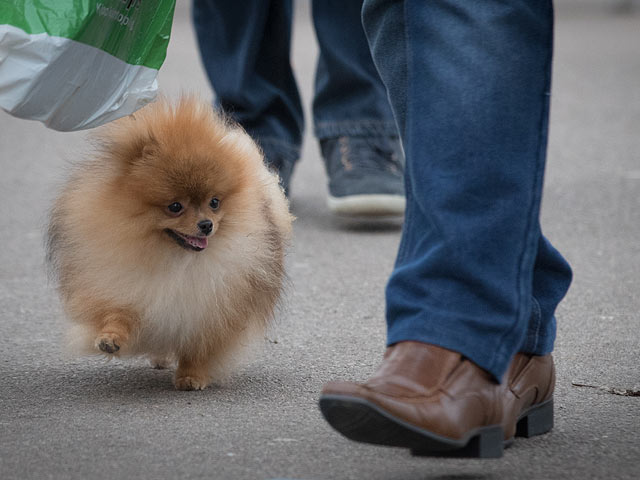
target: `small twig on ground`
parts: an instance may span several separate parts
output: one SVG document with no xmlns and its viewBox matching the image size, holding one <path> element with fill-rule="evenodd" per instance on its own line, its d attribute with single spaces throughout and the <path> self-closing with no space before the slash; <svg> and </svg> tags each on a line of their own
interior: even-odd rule
<svg viewBox="0 0 640 480">
<path fill-rule="evenodd" d="M 600 386 L 587 384 L 576 382 L 572 382 L 572 385 L 578 387 L 594 388 L 608 393 L 616 395 L 625 396 L 640 397 L 640 388 L 626 389 L 614 388 L 606 386 Z"/>
</svg>

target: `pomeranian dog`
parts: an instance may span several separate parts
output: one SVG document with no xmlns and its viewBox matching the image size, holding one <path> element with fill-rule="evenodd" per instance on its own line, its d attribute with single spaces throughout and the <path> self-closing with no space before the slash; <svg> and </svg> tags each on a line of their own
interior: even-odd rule
<svg viewBox="0 0 640 480">
<path fill-rule="evenodd" d="M 147 356 L 155 366 L 162 367 L 177 363 L 174 381 L 177 390 L 203 390 L 213 378 L 224 374 L 241 349 L 263 335 L 278 304 L 285 278 L 284 255 L 291 233 L 292 216 L 277 176 L 265 167 L 260 149 L 242 129 L 221 117 L 208 105 L 191 98 L 183 98 L 174 104 L 162 100 L 103 128 L 98 135 L 98 149 L 93 158 L 79 164 L 52 208 L 48 234 L 48 255 L 65 311 L 74 326 L 70 330 L 72 342 L 86 351 L 113 356 Z"/>
</svg>

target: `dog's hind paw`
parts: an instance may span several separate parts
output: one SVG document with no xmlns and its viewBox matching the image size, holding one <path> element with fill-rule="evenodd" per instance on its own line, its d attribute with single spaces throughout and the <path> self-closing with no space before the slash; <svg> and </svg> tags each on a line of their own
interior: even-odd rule
<svg viewBox="0 0 640 480">
<path fill-rule="evenodd" d="M 95 342 L 95 346 L 101 351 L 108 354 L 114 354 L 120 350 L 120 343 L 117 337 L 118 336 L 106 334 L 102 334 L 96 338 Z"/>
<path fill-rule="evenodd" d="M 149 364 L 150 364 L 152 368 L 161 370 L 164 369 L 170 368 L 172 366 L 172 362 L 170 359 L 162 357 L 153 357 L 149 358 Z"/>
<path fill-rule="evenodd" d="M 204 390 L 207 386 L 210 381 L 206 378 L 191 376 L 182 376 L 180 377 L 176 377 L 174 383 L 177 390 L 191 391 L 196 390 Z"/>
</svg>

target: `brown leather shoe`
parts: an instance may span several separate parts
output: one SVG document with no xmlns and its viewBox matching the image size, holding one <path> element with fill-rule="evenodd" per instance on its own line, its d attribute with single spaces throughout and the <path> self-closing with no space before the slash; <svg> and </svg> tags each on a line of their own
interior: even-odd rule
<svg viewBox="0 0 640 480">
<path fill-rule="evenodd" d="M 494 458 L 502 456 L 503 448 L 512 442 L 514 435 L 528 437 L 548 432 L 553 427 L 553 410 L 552 395 L 555 383 L 554 365 L 551 355 L 542 357 L 519 354 L 514 357 L 503 384 L 496 383 L 488 373 L 458 353 L 433 345 L 407 341 L 388 348 L 378 371 L 364 384 L 345 382 L 331 382 L 324 387 L 320 400 L 320 408 L 326 420 L 338 431 L 350 439 L 368 443 L 408 448 L 416 455 Z"/>
</svg>

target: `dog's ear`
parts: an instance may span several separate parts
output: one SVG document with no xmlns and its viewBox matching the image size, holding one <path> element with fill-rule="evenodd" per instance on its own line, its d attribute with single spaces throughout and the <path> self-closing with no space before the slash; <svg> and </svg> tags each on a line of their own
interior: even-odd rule
<svg viewBox="0 0 640 480">
<path fill-rule="evenodd" d="M 145 162 L 157 156 L 160 150 L 160 147 L 158 141 L 150 131 L 147 135 L 137 138 L 135 142 L 131 145 L 130 156 L 130 163 Z"/>
<path fill-rule="evenodd" d="M 94 138 L 97 149 L 107 157 L 118 159 L 124 165 L 133 165 L 150 159 L 157 155 L 160 149 L 159 143 L 154 134 L 145 124 L 141 119 L 137 119 L 135 115 L 131 115 L 122 119 L 115 121 L 99 130 Z"/>
</svg>

